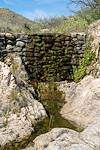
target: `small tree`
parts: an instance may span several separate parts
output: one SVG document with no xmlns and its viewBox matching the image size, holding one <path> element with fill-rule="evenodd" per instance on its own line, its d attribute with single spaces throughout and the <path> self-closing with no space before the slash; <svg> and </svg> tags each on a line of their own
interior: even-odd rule
<svg viewBox="0 0 100 150">
<path fill-rule="evenodd" d="M 81 10 L 79 12 L 78 10 L 78 15 L 83 18 L 89 23 L 90 23 L 98 19 L 100 19 L 100 0 L 71 0 L 71 4 L 77 4 L 75 5 L 80 6 Z"/>
<path fill-rule="evenodd" d="M 26 23 L 25 22 L 24 27 L 26 31 L 31 31 L 31 28 L 30 28 L 29 24 Z"/>
<path fill-rule="evenodd" d="M 89 8 L 93 9 L 100 8 L 100 0 L 71 0 L 71 3 L 77 4 L 78 5 L 82 8 Z"/>
</svg>

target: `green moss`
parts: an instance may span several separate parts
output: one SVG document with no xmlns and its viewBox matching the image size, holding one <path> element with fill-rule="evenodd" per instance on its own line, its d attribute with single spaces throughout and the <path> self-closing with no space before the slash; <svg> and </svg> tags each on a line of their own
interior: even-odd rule
<svg viewBox="0 0 100 150">
<path fill-rule="evenodd" d="M 92 51 L 91 53 L 91 45 L 90 41 L 87 41 L 86 45 L 85 46 L 85 50 L 83 58 L 81 59 L 78 67 L 74 66 L 73 65 L 73 70 L 72 77 L 75 82 L 79 82 L 86 74 L 87 67 L 91 64 L 91 62 L 95 60 L 95 55 Z"/>
</svg>

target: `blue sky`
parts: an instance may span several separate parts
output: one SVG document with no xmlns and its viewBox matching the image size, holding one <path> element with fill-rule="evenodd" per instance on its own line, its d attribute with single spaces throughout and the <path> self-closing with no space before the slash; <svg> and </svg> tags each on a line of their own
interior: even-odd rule
<svg viewBox="0 0 100 150">
<path fill-rule="evenodd" d="M 71 0 L 0 0 L 0 7 L 3 8 L 8 8 L 20 14 L 21 14 L 26 17 L 33 20 L 36 18 L 41 18 L 55 16 L 59 16 L 63 15 L 64 16 L 68 16 L 73 14 L 72 11 L 73 10 L 78 9 L 75 6 L 71 5 L 69 5 L 70 1 Z"/>
</svg>

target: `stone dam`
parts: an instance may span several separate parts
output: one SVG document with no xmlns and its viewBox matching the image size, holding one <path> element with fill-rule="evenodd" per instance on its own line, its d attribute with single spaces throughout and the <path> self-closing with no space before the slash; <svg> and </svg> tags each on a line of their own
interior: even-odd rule
<svg viewBox="0 0 100 150">
<path fill-rule="evenodd" d="M 71 78 L 72 70 L 73 66 L 78 66 L 79 64 L 80 59 L 83 57 L 85 44 L 86 42 L 86 34 L 84 33 L 76 33 L 64 34 L 56 33 L 58 34 L 49 33 L 33 34 L 31 35 L 19 33 L 21 34 L 1 33 L 0 34 L 0 60 L 4 62 L 4 60 L 8 54 L 14 53 L 19 54 L 21 58 L 24 65 L 29 75 L 30 79 L 37 81 L 45 82 L 48 81 L 56 81 L 71 80 Z"/>
</svg>

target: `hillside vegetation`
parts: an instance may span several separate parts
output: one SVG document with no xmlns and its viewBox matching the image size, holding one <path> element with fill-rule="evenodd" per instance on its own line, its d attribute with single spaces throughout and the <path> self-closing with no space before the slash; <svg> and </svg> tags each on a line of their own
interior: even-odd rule
<svg viewBox="0 0 100 150">
<path fill-rule="evenodd" d="M 49 31 L 54 33 L 57 32 L 61 32 L 59 33 L 66 32 L 81 32 L 86 31 L 86 30 L 91 23 L 99 19 L 100 19 L 100 9 L 93 9 L 89 8 L 91 9 L 83 9 L 75 13 L 73 16 L 65 17 L 61 16 L 63 17 L 57 17 L 41 20 L 40 19 L 40 23 L 44 24 L 44 27 L 48 29 L 49 29 Z"/>
<path fill-rule="evenodd" d="M 100 19 L 100 10 L 96 9 L 92 10 L 93 9 L 84 9 L 75 13 L 73 16 L 66 17 L 62 16 L 60 17 L 56 17 L 40 19 L 32 21 L 8 9 L 2 8 L 0 8 L 0 32 L 24 32 L 28 33 L 49 32 L 55 33 L 57 32 L 61 33 L 66 32 L 82 32 L 86 30 L 89 24 L 96 20 Z"/>
<path fill-rule="evenodd" d="M 42 21 L 44 25 L 46 24 L 45 28 L 49 29 L 49 31 L 54 33 L 59 32 L 59 33 L 66 32 L 80 32 L 84 31 L 87 27 L 88 25 L 87 21 L 83 18 L 82 18 L 78 15 L 74 15 L 76 16 L 64 17 L 57 17 L 46 20 L 44 20 Z"/>
<path fill-rule="evenodd" d="M 17 14 L 14 12 L 8 9 L 2 8 L 0 8 L 0 32 L 9 32 L 7 31 L 14 32 L 23 32 L 21 31 L 28 32 L 35 32 L 42 28 L 41 24 L 37 22 L 33 21 L 30 20 L 18 14 Z"/>
</svg>

